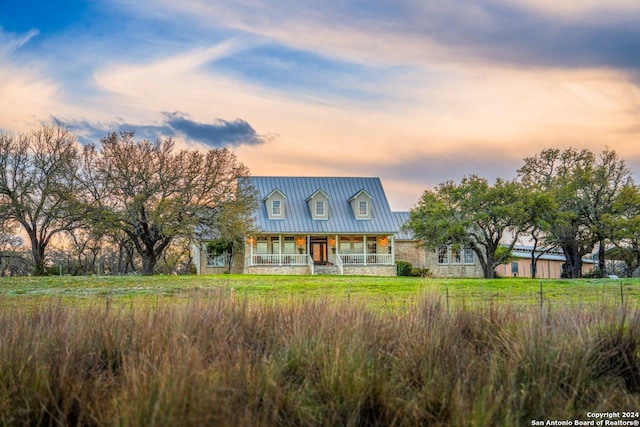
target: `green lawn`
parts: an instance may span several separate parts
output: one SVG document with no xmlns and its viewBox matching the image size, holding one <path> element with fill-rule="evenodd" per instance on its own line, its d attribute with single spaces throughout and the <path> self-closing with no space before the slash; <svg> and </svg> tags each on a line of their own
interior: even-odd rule
<svg viewBox="0 0 640 427">
<path fill-rule="evenodd" d="M 352 299 L 388 308 L 411 306 L 425 294 L 432 295 L 452 307 L 468 304 L 510 303 L 523 306 L 540 305 L 542 288 L 542 302 L 548 307 L 597 303 L 618 304 L 624 301 L 635 306 L 640 302 L 640 279 L 540 280 L 503 278 L 491 280 L 477 279 L 435 279 L 396 277 L 304 276 L 222 275 L 209 276 L 163 276 L 143 277 L 137 276 L 115 277 L 110 276 L 70 277 L 65 276 L 6 278 L 0 278 L 0 299 L 5 304 L 35 302 L 53 298 L 74 303 L 89 303 L 106 299 L 116 303 L 151 301 L 155 303 L 174 301 L 200 294 L 203 298 L 222 295 L 280 301 L 285 301 L 295 297 L 319 297 L 337 301 Z"/>
</svg>

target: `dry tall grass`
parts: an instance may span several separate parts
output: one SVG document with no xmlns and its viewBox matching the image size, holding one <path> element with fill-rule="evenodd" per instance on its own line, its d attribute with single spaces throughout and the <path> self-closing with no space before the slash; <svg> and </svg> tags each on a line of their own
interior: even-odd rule
<svg viewBox="0 0 640 427">
<path fill-rule="evenodd" d="M 637 312 L 613 307 L 587 308 L 554 313 L 503 306 L 463 307 L 449 313 L 437 297 L 428 295 L 413 309 L 400 315 L 370 310 L 362 304 L 338 304 L 321 299 L 293 301 L 286 305 L 232 300 L 221 294 L 196 296 L 185 305 L 137 308 L 98 307 L 77 309 L 57 302 L 28 309 L 13 308 L 0 312 L 0 424 L 5 425 L 177 425 L 300 426 L 331 425 L 350 426 L 391 425 L 531 425 L 531 419 L 583 419 L 587 411 L 640 409 L 640 318 Z"/>
</svg>

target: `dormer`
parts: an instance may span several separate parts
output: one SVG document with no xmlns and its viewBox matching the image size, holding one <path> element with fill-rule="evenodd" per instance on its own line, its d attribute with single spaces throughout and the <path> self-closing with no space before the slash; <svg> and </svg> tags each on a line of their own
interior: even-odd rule
<svg viewBox="0 0 640 427">
<path fill-rule="evenodd" d="M 267 211 L 267 215 L 270 220 L 283 220 L 285 217 L 285 205 L 286 195 L 277 188 L 272 191 L 264 198 L 265 206 Z"/>
<path fill-rule="evenodd" d="M 306 199 L 313 220 L 329 220 L 329 197 L 327 193 L 320 189 L 319 189 Z"/>
<path fill-rule="evenodd" d="M 372 202 L 371 204 L 372 197 L 366 190 L 362 189 L 349 199 L 355 219 L 358 220 L 372 220 L 371 208 Z"/>
</svg>

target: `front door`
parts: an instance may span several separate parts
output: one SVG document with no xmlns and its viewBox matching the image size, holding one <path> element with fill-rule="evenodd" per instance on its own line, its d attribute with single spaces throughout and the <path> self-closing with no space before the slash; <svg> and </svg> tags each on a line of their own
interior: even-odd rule
<svg viewBox="0 0 640 427">
<path fill-rule="evenodd" d="M 326 264 L 327 258 L 327 242 L 325 237 L 324 240 L 313 240 L 310 242 L 311 254 L 314 264 L 319 265 Z"/>
</svg>

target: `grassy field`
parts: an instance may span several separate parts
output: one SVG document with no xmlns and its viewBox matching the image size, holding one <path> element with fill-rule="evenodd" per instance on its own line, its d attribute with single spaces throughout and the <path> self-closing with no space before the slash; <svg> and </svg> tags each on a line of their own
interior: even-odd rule
<svg viewBox="0 0 640 427">
<path fill-rule="evenodd" d="M 503 426 L 534 425 L 533 421 L 573 420 L 592 421 L 588 412 L 623 412 L 640 410 L 640 337 L 639 282 L 635 280 L 534 281 L 530 280 L 443 280 L 408 278 L 245 276 L 224 275 L 204 277 L 83 277 L 12 278 L 0 280 L 0 425 L 165 426 L 217 425 L 226 426 Z"/>
<path fill-rule="evenodd" d="M 322 297 L 334 301 L 355 300 L 386 309 L 411 307 L 426 294 L 439 296 L 452 308 L 465 304 L 492 303 L 507 303 L 518 306 L 539 306 L 541 302 L 549 309 L 578 305 L 601 303 L 613 305 L 624 303 L 636 305 L 640 302 L 640 279 L 539 280 L 523 279 L 442 279 L 394 277 L 307 276 L 218 275 L 214 276 L 162 276 L 144 277 L 136 276 L 116 277 L 110 276 L 72 277 L 66 276 L 6 278 L 0 279 L 0 304 L 30 304 L 55 297 L 64 301 L 80 304 L 88 304 L 108 299 L 115 305 L 134 302 L 155 304 L 172 303 L 196 294 L 203 299 L 213 291 L 216 295 L 233 293 L 236 298 L 260 298 L 264 300 L 283 301 L 293 298 L 311 298 Z"/>
</svg>

